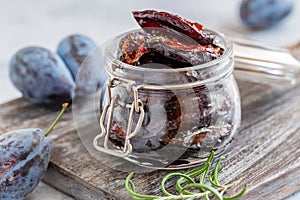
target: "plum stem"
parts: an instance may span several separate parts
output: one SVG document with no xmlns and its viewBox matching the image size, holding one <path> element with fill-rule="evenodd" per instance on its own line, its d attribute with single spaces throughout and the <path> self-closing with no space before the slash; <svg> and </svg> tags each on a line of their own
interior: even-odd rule
<svg viewBox="0 0 300 200">
<path fill-rule="evenodd" d="M 48 129 L 45 134 L 45 136 L 46 138 L 53 129 L 59 121 L 64 113 L 69 104 L 67 103 L 63 103 L 62 106 L 62 108 L 59 114 L 55 120 Z"/>
</svg>

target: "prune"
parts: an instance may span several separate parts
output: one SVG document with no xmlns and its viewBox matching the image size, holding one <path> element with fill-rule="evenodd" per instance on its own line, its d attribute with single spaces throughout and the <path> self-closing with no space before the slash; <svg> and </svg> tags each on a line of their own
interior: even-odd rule
<svg viewBox="0 0 300 200">
<path fill-rule="evenodd" d="M 33 191 L 40 181 L 42 176 L 46 170 L 49 162 L 52 145 L 50 138 L 44 138 L 44 132 L 40 129 L 24 129 L 10 132 L 0 136 L 0 199 L 15 200 L 23 200 L 29 193 Z"/>
<path fill-rule="evenodd" d="M 223 51 L 224 50 L 220 48 L 212 45 L 184 44 L 177 41 L 171 40 L 165 37 L 160 36 L 156 36 L 145 40 L 146 47 L 149 49 L 157 52 L 165 57 L 178 61 L 178 63 L 188 63 L 193 66 L 205 63 L 215 59 L 222 55 Z M 168 65 L 168 63 L 160 63 L 164 64 Z M 181 64 L 178 65 L 181 66 Z"/>
<path fill-rule="evenodd" d="M 149 63 L 158 63 L 166 65 L 170 67 L 175 68 L 187 67 L 202 64 L 208 62 L 217 58 L 221 56 L 223 52 L 223 49 L 214 45 L 185 44 L 169 38 L 162 36 L 153 36 L 149 34 L 144 34 L 140 32 L 135 32 L 125 36 L 120 43 L 120 48 L 122 52 L 120 60 L 128 64 L 138 66 L 143 65 L 143 67 L 147 67 Z"/>
<path fill-rule="evenodd" d="M 142 31 L 134 32 L 128 34 L 120 40 L 119 59 L 128 64 L 141 67 L 154 68 L 163 68 L 166 66 L 173 68 L 180 68 L 198 65 L 206 63 L 218 58 L 223 54 L 224 49 L 214 44 L 214 36 L 203 28 L 200 24 L 190 22 L 178 16 L 163 12 L 159 12 L 151 10 L 133 12 L 135 19 L 143 29 Z M 212 119 L 210 111 L 211 104 L 211 100 L 208 94 L 209 92 L 207 86 L 199 86 L 191 89 L 191 94 L 185 91 L 175 91 L 180 94 L 176 94 L 171 91 L 163 91 L 139 90 L 139 98 L 143 99 L 146 117 L 143 124 L 147 124 L 139 130 L 139 134 L 130 140 L 133 150 L 137 152 L 145 152 L 159 149 L 168 144 L 182 145 L 186 142 L 187 134 L 191 128 L 199 129 L 210 126 Z M 124 147 L 125 132 L 125 124 L 117 120 L 113 120 L 110 130 L 109 140 L 118 147 Z M 199 133 L 185 145 L 195 147 L 204 141 L 206 133 Z M 163 120 L 157 120 L 156 112 L 151 114 L 151 110 L 158 105 L 163 105 L 161 108 L 166 115 Z M 193 82 L 205 79 L 200 75 L 196 78 L 183 71 L 182 77 L 186 78 L 186 82 Z M 193 113 L 188 110 L 183 108 L 177 95 L 182 94 L 181 100 L 187 98 L 184 102 L 191 102 L 189 108 L 197 112 Z M 158 134 L 154 134 L 152 130 L 160 130 Z M 138 119 L 134 118 L 134 124 L 136 124 Z M 155 65 L 151 63 L 158 63 L 161 65 Z M 146 121 L 153 121 L 150 124 Z"/>
<path fill-rule="evenodd" d="M 146 31 L 153 32 L 153 30 L 163 30 L 161 29 L 152 29 L 155 28 L 164 28 L 167 33 L 173 35 L 174 35 L 174 31 L 176 31 L 185 35 L 193 39 L 202 45 L 207 45 L 212 43 L 213 39 L 203 30 L 203 26 L 200 24 L 195 22 L 191 22 L 177 15 L 174 15 L 170 13 L 164 12 L 160 12 L 153 10 L 145 10 L 143 11 L 134 11 L 133 13 L 134 17 L 139 25 Z"/>
<path fill-rule="evenodd" d="M 240 7 L 240 16 L 244 25 L 254 30 L 259 30 L 266 29 L 272 27 L 277 24 L 285 18 L 292 10 L 294 2 L 293 0 L 243 0 Z"/>
<path fill-rule="evenodd" d="M 121 59 L 119 59 L 128 64 L 134 65 L 138 65 L 139 60 L 141 56 L 148 52 L 148 51 L 145 46 L 144 37 L 145 39 L 145 33 L 141 32 L 137 32 L 126 35 L 124 38 L 123 37 L 120 43 L 120 48 L 122 52 Z"/>
<path fill-rule="evenodd" d="M 12 59 L 10 63 L 10 67 L 9 72 L 12 83 L 21 91 L 26 98 L 34 102 L 48 104 L 52 104 L 59 103 L 71 100 L 74 96 L 75 84 L 71 74 L 67 68 L 64 63 L 58 55 L 44 48 L 40 47 L 28 47 L 22 49 L 15 54 Z"/>
<path fill-rule="evenodd" d="M 71 72 L 76 83 L 77 87 L 75 91 L 77 95 L 85 95 L 83 94 L 94 92 L 98 84 L 99 78 L 103 69 L 103 56 L 100 51 L 97 47 L 96 43 L 90 38 L 83 35 L 78 34 L 76 35 L 72 35 L 62 40 L 58 45 L 57 52 L 63 60 Z"/>
<path fill-rule="evenodd" d="M 139 131 L 139 134 L 130 139 L 131 144 L 134 151 L 139 153 L 153 151 L 160 149 L 169 144 L 181 145 L 185 143 L 188 131 L 193 127 L 199 129 L 210 126 L 212 117 L 210 113 L 204 113 L 211 109 L 210 108 L 211 101 L 207 94 L 207 88 L 203 87 L 195 87 L 190 92 L 178 91 L 177 95 L 173 92 L 169 90 L 163 91 L 139 90 L 139 97 L 143 100 L 145 109 L 145 116 L 149 116 L 149 119 L 143 118 L 152 122 L 143 126 Z M 110 129 L 109 140 L 116 146 L 123 148 L 126 134 L 126 124 L 114 117 Z M 194 137 L 191 141 L 188 141 L 186 145 L 195 148 L 196 144 L 203 142 L 205 135 L 203 132 Z M 161 105 L 160 109 L 161 109 L 163 114 L 161 116 L 156 112 L 152 112 L 157 105 Z M 180 101 L 190 102 L 189 109 L 183 108 Z M 138 118 L 134 118 L 133 124 L 137 123 Z M 199 112 L 191 113 L 191 110 Z"/>
<path fill-rule="evenodd" d="M 174 68 L 188 67 L 205 63 L 220 57 L 223 53 L 223 49 L 220 47 L 214 44 L 214 40 L 215 36 L 204 29 L 200 24 L 187 21 L 179 16 L 164 12 L 160 12 L 152 10 L 147 10 L 143 11 L 135 11 L 133 14 L 136 20 L 143 29 L 143 31 L 131 33 L 128 34 L 121 40 L 120 45 L 121 53 L 120 60 L 128 64 L 136 66 L 144 65 L 142 67 L 159 67 L 156 65 L 152 65 L 149 63 L 159 63 Z"/>
</svg>

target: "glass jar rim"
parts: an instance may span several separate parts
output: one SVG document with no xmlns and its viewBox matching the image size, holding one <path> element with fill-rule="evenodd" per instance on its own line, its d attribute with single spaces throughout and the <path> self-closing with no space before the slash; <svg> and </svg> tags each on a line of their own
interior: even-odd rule
<svg viewBox="0 0 300 200">
<path fill-rule="evenodd" d="M 116 40 L 121 39 L 128 34 L 139 31 L 143 30 L 141 29 L 135 29 L 123 33 L 118 35 L 113 38 L 112 39 L 108 46 L 106 46 L 106 48 L 107 56 L 111 58 L 110 59 L 114 60 L 114 62 L 120 66 L 129 70 L 135 71 L 152 72 L 163 72 L 167 73 L 174 72 L 180 72 L 192 70 L 196 70 L 210 68 L 226 59 L 232 54 L 233 50 L 233 43 L 222 33 L 217 32 L 209 29 L 205 29 L 206 31 L 215 35 L 219 37 L 217 38 L 222 38 L 224 45 L 224 51 L 222 55 L 216 59 L 202 64 L 188 67 L 176 68 L 171 68 L 173 69 L 167 68 L 158 69 L 152 68 L 137 67 L 133 65 L 132 65 L 122 62 L 119 58 L 115 57 L 111 47 L 113 45 L 112 41 Z"/>
</svg>

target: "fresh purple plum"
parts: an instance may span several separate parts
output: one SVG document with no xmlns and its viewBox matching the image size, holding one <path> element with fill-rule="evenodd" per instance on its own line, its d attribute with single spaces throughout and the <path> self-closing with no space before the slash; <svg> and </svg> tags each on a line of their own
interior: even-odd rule
<svg viewBox="0 0 300 200">
<path fill-rule="evenodd" d="M 15 54 L 12 59 L 10 63 L 10 68 L 9 72 L 11 81 L 16 87 L 19 90 L 23 93 L 24 97 L 28 99 L 33 102 L 45 104 L 54 104 L 64 102 L 69 102 L 74 96 L 75 84 L 71 74 L 67 68 L 64 63 L 58 55 L 44 48 L 40 47 L 28 47 L 22 49 Z"/>
<path fill-rule="evenodd" d="M 71 72 L 75 81 L 77 87 L 75 93 L 81 96 L 90 93 L 95 92 L 99 84 L 100 77 L 104 70 L 103 60 L 103 56 L 101 52 L 97 47 L 96 43 L 92 39 L 88 37 L 83 35 L 78 34 L 76 35 L 72 35 L 62 40 L 58 45 L 57 52 L 63 60 Z"/>
<path fill-rule="evenodd" d="M 0 200 L 24 200 L 26 196 L 36 188 L 46 170 L 49 163 L 52 146 L 51 139 L 47 137 L 52 131 L 56 124 L 57 124 L 68 107 L 68 103 L 63 103 L 61 111 L 55 120 L 51 125 L 46 132 L 38 128 L 34 128 L 17 130 L 0 135 Z"/>
<path fill-rule="evenodd" d="M 251 29 L 256 30 L 260 30 L 269 28 L 274 26 L 280 22 L 287 16 L 291 13 L 294 4 L 294 0 L 243 0 L 240 7 L 240 16 L 244 25 Z"/>
<path fill-rule="evenodd" d="M 60 42 L 57 49 L 57 52 L 66 64 L 72 74 L 74 79 L 75 79 L 78 71 L 81 65 L 91 51 L 95 49 L 97 45 L 96 44 L 93 40 L 86 36 L 77 34 L 79 35 L 72 35 L 68 37 L 67 37 Z"/>
<path fill-rule="evenodd" d="M 7 200 L 22 200 L 30 193 L 31 193 L 38 184 L 47 168 L 49 162 L 52 145 L 51 140 L 44 137 L 45 133 L 42 129 L 34 128 L 32 129 L 26 129 L 13 131 L 0 136 L 0 199 Z"/>
</svg>

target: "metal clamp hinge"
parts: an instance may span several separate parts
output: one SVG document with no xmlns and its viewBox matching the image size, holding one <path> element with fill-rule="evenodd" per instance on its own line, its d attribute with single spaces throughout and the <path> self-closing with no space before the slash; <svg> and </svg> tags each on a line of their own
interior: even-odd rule
<svg viewBox="0 0 300 200">
<path fill-rule="evenodd" d="M 126 104 L 120 101 L 120 97 L 118 94 L 111 98 L 111 89 L 114 81 L 121 81 L 116 78 L 108 80 L 106 84 L 106 94 L 107 102 L 102 111 L 100 119 L 100 125 L 101 133 L 94 138 L 94 147 L 98 150 L 105 153 L 113 155 L 119 157 L 125 157 L 132 153 L 132 146 L 129 140 L 136 135 L 140 129 L 142 125 L 144 118 L 145 113 L 144 112 L 143 103 L 138 97 L 138 89 L 142 86 L 137 87 L 134 82 L 127 83 L 127 89 L 133 92 L 134 98 L 133 102 L 130 104 Z M 110 149 L 108 144 L 109 140 L 110 128 L 111 128 L 114 110 L 114 108 L 118 106 L 122 106 L 122 105 L 131 110 L 130 111 L 124 145 L 122 150 L 114 149 Z M 135 128 L 132 132 L 133 118 L 135 113 L 139 114 L 139 118 Z M 99 146 L 99 139 L 103 138 L 104 136 L 104 141 L 103 146 Z M 104 124 L 107 113 L 108 114 L 107 125 Z"/>
</svg>

